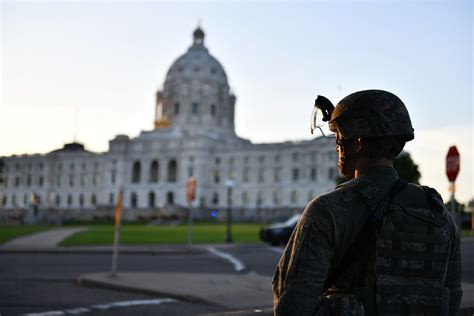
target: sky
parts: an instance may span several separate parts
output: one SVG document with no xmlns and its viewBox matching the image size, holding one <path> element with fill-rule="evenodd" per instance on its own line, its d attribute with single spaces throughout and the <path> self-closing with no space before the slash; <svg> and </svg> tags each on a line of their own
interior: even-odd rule
<svg viewBox="0 0 474 316">
<path fill-rule="evenodd" d="M 448 183 L 445 173 L 445 157 L 449 147 L 456 144 L 461 156 L 461 170 L 456 183 L 456 198 L 465 203 L 474 197 L 473 142 L 473 1 L 376 1 L 256 2 L 244 1 L 222 2 L 94 1 L 70 1 L 28 2 L 0 0 L 1 19 L 0 108 L 0 155 L 46 153 L 76 139 L 92 151 L 103 152 L 108 150 L 108 141 L 120 133 L 135 137 L 143 130 L 151 130 L 153 126 L 155 91 L 162 87 L 170 65 L 191 46 L 193 32 L 199 20 L 206 34 L 205 43 L 209 50 L 223 65 L 231 87 L 237 97 L 236 110 L 236 133 L 256 143 L 311 139 L 309 120 L 316 95 L 321 94 L 336 103 L 345 96 L 356 91 L 375 88 L 391 91 L 401 98 L 409 110 L 415 131 L 415 140 L 407 144 L 406 149 L 418 165 L 422 175 L 421 183 L 434 187 L 449 200 Z"/>
</svg>

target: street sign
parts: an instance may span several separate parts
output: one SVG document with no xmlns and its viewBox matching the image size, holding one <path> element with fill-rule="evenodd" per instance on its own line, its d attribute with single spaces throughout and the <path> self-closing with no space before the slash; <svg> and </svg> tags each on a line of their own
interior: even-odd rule
<svg viewBox="0 0 474 316">
<path fill-rule="evenodd" d="M 450 182 L 455 182 L 455 181 L 460 170 L 460 156 L 456 146 L 451 146 L 448 151 L 446 158 L 446 173 L 448 178 Z"/>
<path fill-rule="evenodd" d="M 187 197 L 188 203 L 190 203 L 195 200 L 196 183 L 196 179 L 192 176 L 188 178 L 187 185 Z"/>
</svg>

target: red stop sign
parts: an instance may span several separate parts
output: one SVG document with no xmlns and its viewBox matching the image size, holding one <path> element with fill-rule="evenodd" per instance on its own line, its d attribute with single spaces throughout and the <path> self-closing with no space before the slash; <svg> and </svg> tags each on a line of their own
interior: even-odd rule
<svg viewBox="0 0 474 316">
<path fill-rule="evenodd" d="M 454 182 L 455 181 L 460 170 L 460 156 L 456 146 L 451 146 L 448 151 L 446 158 L 446 173 L 448 178 L 450 182 Z"/>
</svg>

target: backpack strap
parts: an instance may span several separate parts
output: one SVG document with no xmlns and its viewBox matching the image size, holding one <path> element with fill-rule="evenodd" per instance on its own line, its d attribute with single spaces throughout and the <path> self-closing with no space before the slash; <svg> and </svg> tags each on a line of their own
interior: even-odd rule
<svg viewBox="0 0 474 316">
<path fill-rule="evenodd" d="M 338 278 L 342 273 L 346 269 L 352 265 L 367 262 L 367 268 L 373 256 L 373 251 L 369 245 L 373 244 L 375 240 L 374 235 L 383 218 L 391 204 L 395 196 L 401 192 L 406 187 L 407 182 L 399 178 L 392 186 L 386 197 L 372 213 L 367 218 L 351 244 L 346 251 L 338 265 L 332 271 L 324 283 L 323 289 L 325 291 L 335 284 Z M 354 293 L 358 298 L 360 300 L 365 302 L 373 300 L 362 293 L 369 293 L 361 287 L 354 290 Z M 360 275 L 358 278 L 358 283 L 366 277 L 366 275 Z M 366 272 L 362 274 L 367 274 L 367 270 Z"/>
</svg>

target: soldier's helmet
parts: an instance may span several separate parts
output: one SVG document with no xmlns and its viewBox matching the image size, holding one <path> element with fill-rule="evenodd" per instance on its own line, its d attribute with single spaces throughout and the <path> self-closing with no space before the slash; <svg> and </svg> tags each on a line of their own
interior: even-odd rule
<svg viewBox="0 0 474 316">
<path fill-rule="evenodd" d="M 412 126 L 409 114 L 403 102 L 395 95 L 389 92 L 381 90 L 364 90 L 349 95 L 344 98 L 337 104 L 332 113 L 329 123 L 329 129 L 333 132 L 339 131 L 343 138 L 366 137 L 395 137 L 405 141 L 409 141 L 414 139 L 414 130 Z"/>
</svg>

